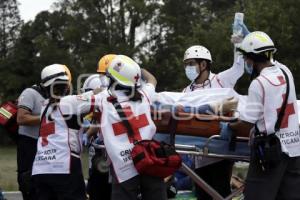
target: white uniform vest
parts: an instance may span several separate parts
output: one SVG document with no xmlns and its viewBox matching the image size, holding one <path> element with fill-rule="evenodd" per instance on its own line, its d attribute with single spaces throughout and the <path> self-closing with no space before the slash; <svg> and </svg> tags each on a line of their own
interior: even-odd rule
<svg viewBox="0 0 300 200">
<path fill-rule="evenodd" d="M 135 168 L 131 157 L 130 153 L 133 147 L 133 141 L 129 139 L 126 128 L 124 127 L 118 114 L 112 103 L 108 102 L 107 98 L 109 95 L 107 92 L 106 98 L 102 98 L 100 105 L 100 110 L 102 111 L 101 120 L 101 131 L 103 135 L 104 143 L 109 157 L 112 163 L 114 171 L 119 183 L 127 180 L 137 175 L 138 173 Z M 156 131 L 156 127 L 154 123 L 151 118 L 150 107 L 149 101 L 146 99 L 148 98 L 145 93 L 142 102 L 123 101 L 118 98 L 118 102 L 119 101 L 123 109 L 128 111 L 132 113 L 128 120 L 131 125 L 135 131 L 135 137 L 137 140 L 146 139 L 152 139 Z"/>
<path fill-rule="evenodd" d="M 289 78 L 290 90 L 287 104 L 284 117 L 283 117 L 280 129 L 276 134 L 280 139 L 283 153 L 284 152 L 291 157 L 300 156 L 300 140 L 298 120 L 298 115 L 297 102 L 293 77 L 289 69 L 285 66 L 277 62 L 272 68 L 265 68 L 257 79 L 262 88 L 263 104 L 263 123 L 258 123 L 258 128 L 260 132 L 264 132 L 270 134 L 275 132 L 274 128 L 277 120 L 278 114 L 283 103 L 286 92 L 286 86 L 287 86 L 284 75 L 280 69 L 281 68 L 286 72 Z"/>
<path fill-rule="evenodd" d="M 81 147 L 82 145 L 79 136 L 79 130 L 70 128 L 67 126 L 66 119 L 63 118 L 63 115 L 73 116 L 78 116 L 83 113 L 88 113 L 93 107 L 94 98 L 90 95 L 93 93 L 89 93 L 86 98 L 84 95 L 76 96 L 69 96 L 62 98 L 60 102 L 55 111 L 54 112 L 52 106 L 49 107 L 46 114 L 41 123 L 40 132 L 39 139 L 38 137 L 37 151 L 33 165 L 32 175 L 41 174 L 70 174 L 70 165 L 71 155 L 79 158 L 81 151 Z M 46 101 L 41 113 L 43 113 L 48 101 Z M 49 115 L 51 116 L 52 121 L 49 121 Z M 79 120 L 79 116 L 77 119 Z"/>
<path fill-rule="evenodd" d="M 61 119 L 50 122 L 46 119 L 48 117 L 43 118 L 45 119 L 41 124 L 41 128 L 40 135 L 38 140 L 37 153 L 33 164 L 33 168 L 32 175 L 41 174 L 70 174 L 70 162 L 71 152 L 69 144 L 69 134 L 67 126 L 62 116 L 61 112 L 59 108 L 53 112 L 50 106 L 46 115 L 47 117 L 51 111 L 52 113 L 51 115 L 52 119 Z"/>
</svg>

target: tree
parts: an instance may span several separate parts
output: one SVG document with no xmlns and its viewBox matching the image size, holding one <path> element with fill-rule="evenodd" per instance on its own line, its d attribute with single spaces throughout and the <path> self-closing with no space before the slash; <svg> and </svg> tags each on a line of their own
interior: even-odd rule
<svg viewBox="0 0 300 200">
<path fill-rule="evenodd" d="M 16 0 L 7 0 L 3 1 L 0 1 L 0 59 L 2 59 L 6 57 L 13 46 L 18 36 L 20 28 L 21 28 L 22 22 L 20 19 L 20 17 L 17 2 Z"/>
</svg>

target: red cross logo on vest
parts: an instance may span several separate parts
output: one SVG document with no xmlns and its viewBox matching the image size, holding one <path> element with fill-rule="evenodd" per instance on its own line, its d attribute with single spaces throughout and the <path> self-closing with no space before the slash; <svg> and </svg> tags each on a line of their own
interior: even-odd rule
<svg viewBox="0 0 300 200">
<path fill-rule="evenodd" d="M 146 114 L 143 114 L 136 116 L 135 117 L 130 107 L 129 106 L 124 108 L 123 107 L 123 111 L 126 116 L 128 121 L 132 128 L 134 133 L 133 138 L 128 136 L 129 138 L 130 143 L 133 143 L 135 139 L 136 140 L 140 140 L 142 139 L 140 134 L 139 129 L 143 127 L 148 126 L 149 124 Z M 125 134 L 128 132 L 126 128 L 123 124 L 123 122 L 119 122 L 112 124 L 112 127 L 116 136 L 123 134 Z"/>
<path fill-rule="evenodd" d="M 281 124 L 280 128 L 283 129 L 283 128 L 287 128 L 288 126 L 288 122 L 289 116 L 295 114 L 294 106 L 293 103 L 287 104 L 289 103 L 287 103 L 283 118 Z M 279 113 L 281 109 L 281 107 L 279 108 L 277 108 L 277 113 Z M 283 94 L 282 96 L 284 100 L 285 98 L 286 94 Z"/>
<path fill-rule="evenodd" d="M 47 123 L 45 117 L 44 117 L 41 124 L 40 131 L 40 135 L 42 138 L 42 146 L 44 146 L 48 145 L 48 141 L 47 137 L 50 135 L 55 133 L 55 126 L 54 122 L 51 122 Z"/>
</svg>

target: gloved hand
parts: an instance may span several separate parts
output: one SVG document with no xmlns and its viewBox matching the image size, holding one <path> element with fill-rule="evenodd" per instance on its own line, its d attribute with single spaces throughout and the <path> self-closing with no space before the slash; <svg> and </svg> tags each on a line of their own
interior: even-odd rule
<svg viewBox="0 0 300 200">
<path fill-rule="evenodd" d="M 229 98 L 228 98 L 222 101 L 222 103 L 218 110 L 220 114 L 226 115 L 236 110 L 237 108 L 238 103 L 238 99 L 236 99 L 233 97 Z"/>
<path fill-rule="evenodd" d="M 239 23 L 241 24 L 237 24 L 241 27 L 242 31 L 242 33 L 237 35 L 238 34 L 232 34 L 231 37 L 231 41 L 233 44 L 237 44 L 242 42 L 245 36 L 249 34 L 250 32 L 247 27 L 244 23 Z"/>
<path fill-rule="evenodd" d="M 215 114 L 224 115 L 226 115 L 233 111 L 237 109 L 238 101 L 238 100 L 233 97 L 232 97 L 225 99 L 221 101 L 210 105 Z"/>
<path fill-rule="evenodd" d="M 85 132 L 82 136 L 82 142 L 83 146 L 89 146 L 90 142 L 88 137 L 86 133 Z"/>
</svg>

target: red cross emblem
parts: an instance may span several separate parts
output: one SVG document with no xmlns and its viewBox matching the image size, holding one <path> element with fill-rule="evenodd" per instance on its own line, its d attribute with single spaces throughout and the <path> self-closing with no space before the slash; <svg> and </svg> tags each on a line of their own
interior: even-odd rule
<svg viewBox="0 0 300 200">
<path fill-rule="evenodd" d="M 146 114 L 142 114 L 137 116 L 134 116 L 132 111 L 130 107 L 129 106 L 124 108 L 123 109 L 124 113 L 126 116 L 128 121 L 132 128 L 134 133 L 133 138 L 131 137 L 129 137 L 130 144 L 134 142 L 134 140 L 140 140 L 142 139 L 139 131 L 139 128 L 145 127 L 145 126 L 149 125 L 149 123 Z M 116 136 L 127 133 L 128 132 L 126 128 L 123 124 L 123 122 L 118 122 L 113 124 L 112 123 L 112 127 Z"/>
<path fill-rule="evenodd" d="M 51 122 L 47 123 L 45 117 L 44 117 L 41 124 L 40 131 L 40 135 L 42 138 L 42 146 L 44 146 L 48 145 L 48 142 L 47 137 L 50 135 L 55 133 L 55 126 L 54 122 Z"/>
<path fill-rule="evenodd" d="M 134 78 L 136 81 L 137 83 L 140 77 L 138 73 Z"/>
<path fill-rule="evenodd" d="M 288 122 L 289 116 L 295 114 L 294 106 L 293 103 L 289 103 L 291 104 L 287 104 L 286 107 L 283 118 L 281 123 L 281 127 L 280 127 L 281 129 L 289 127 L 288 126 Z M 277 113 L 279 113 L 281 109 L 281 107 L 279 108 L 277 108 Z M 282 97 L 284 99 L 285 99 L 285 95 L 287 94 L 283 94 Z"/>
</svg>

